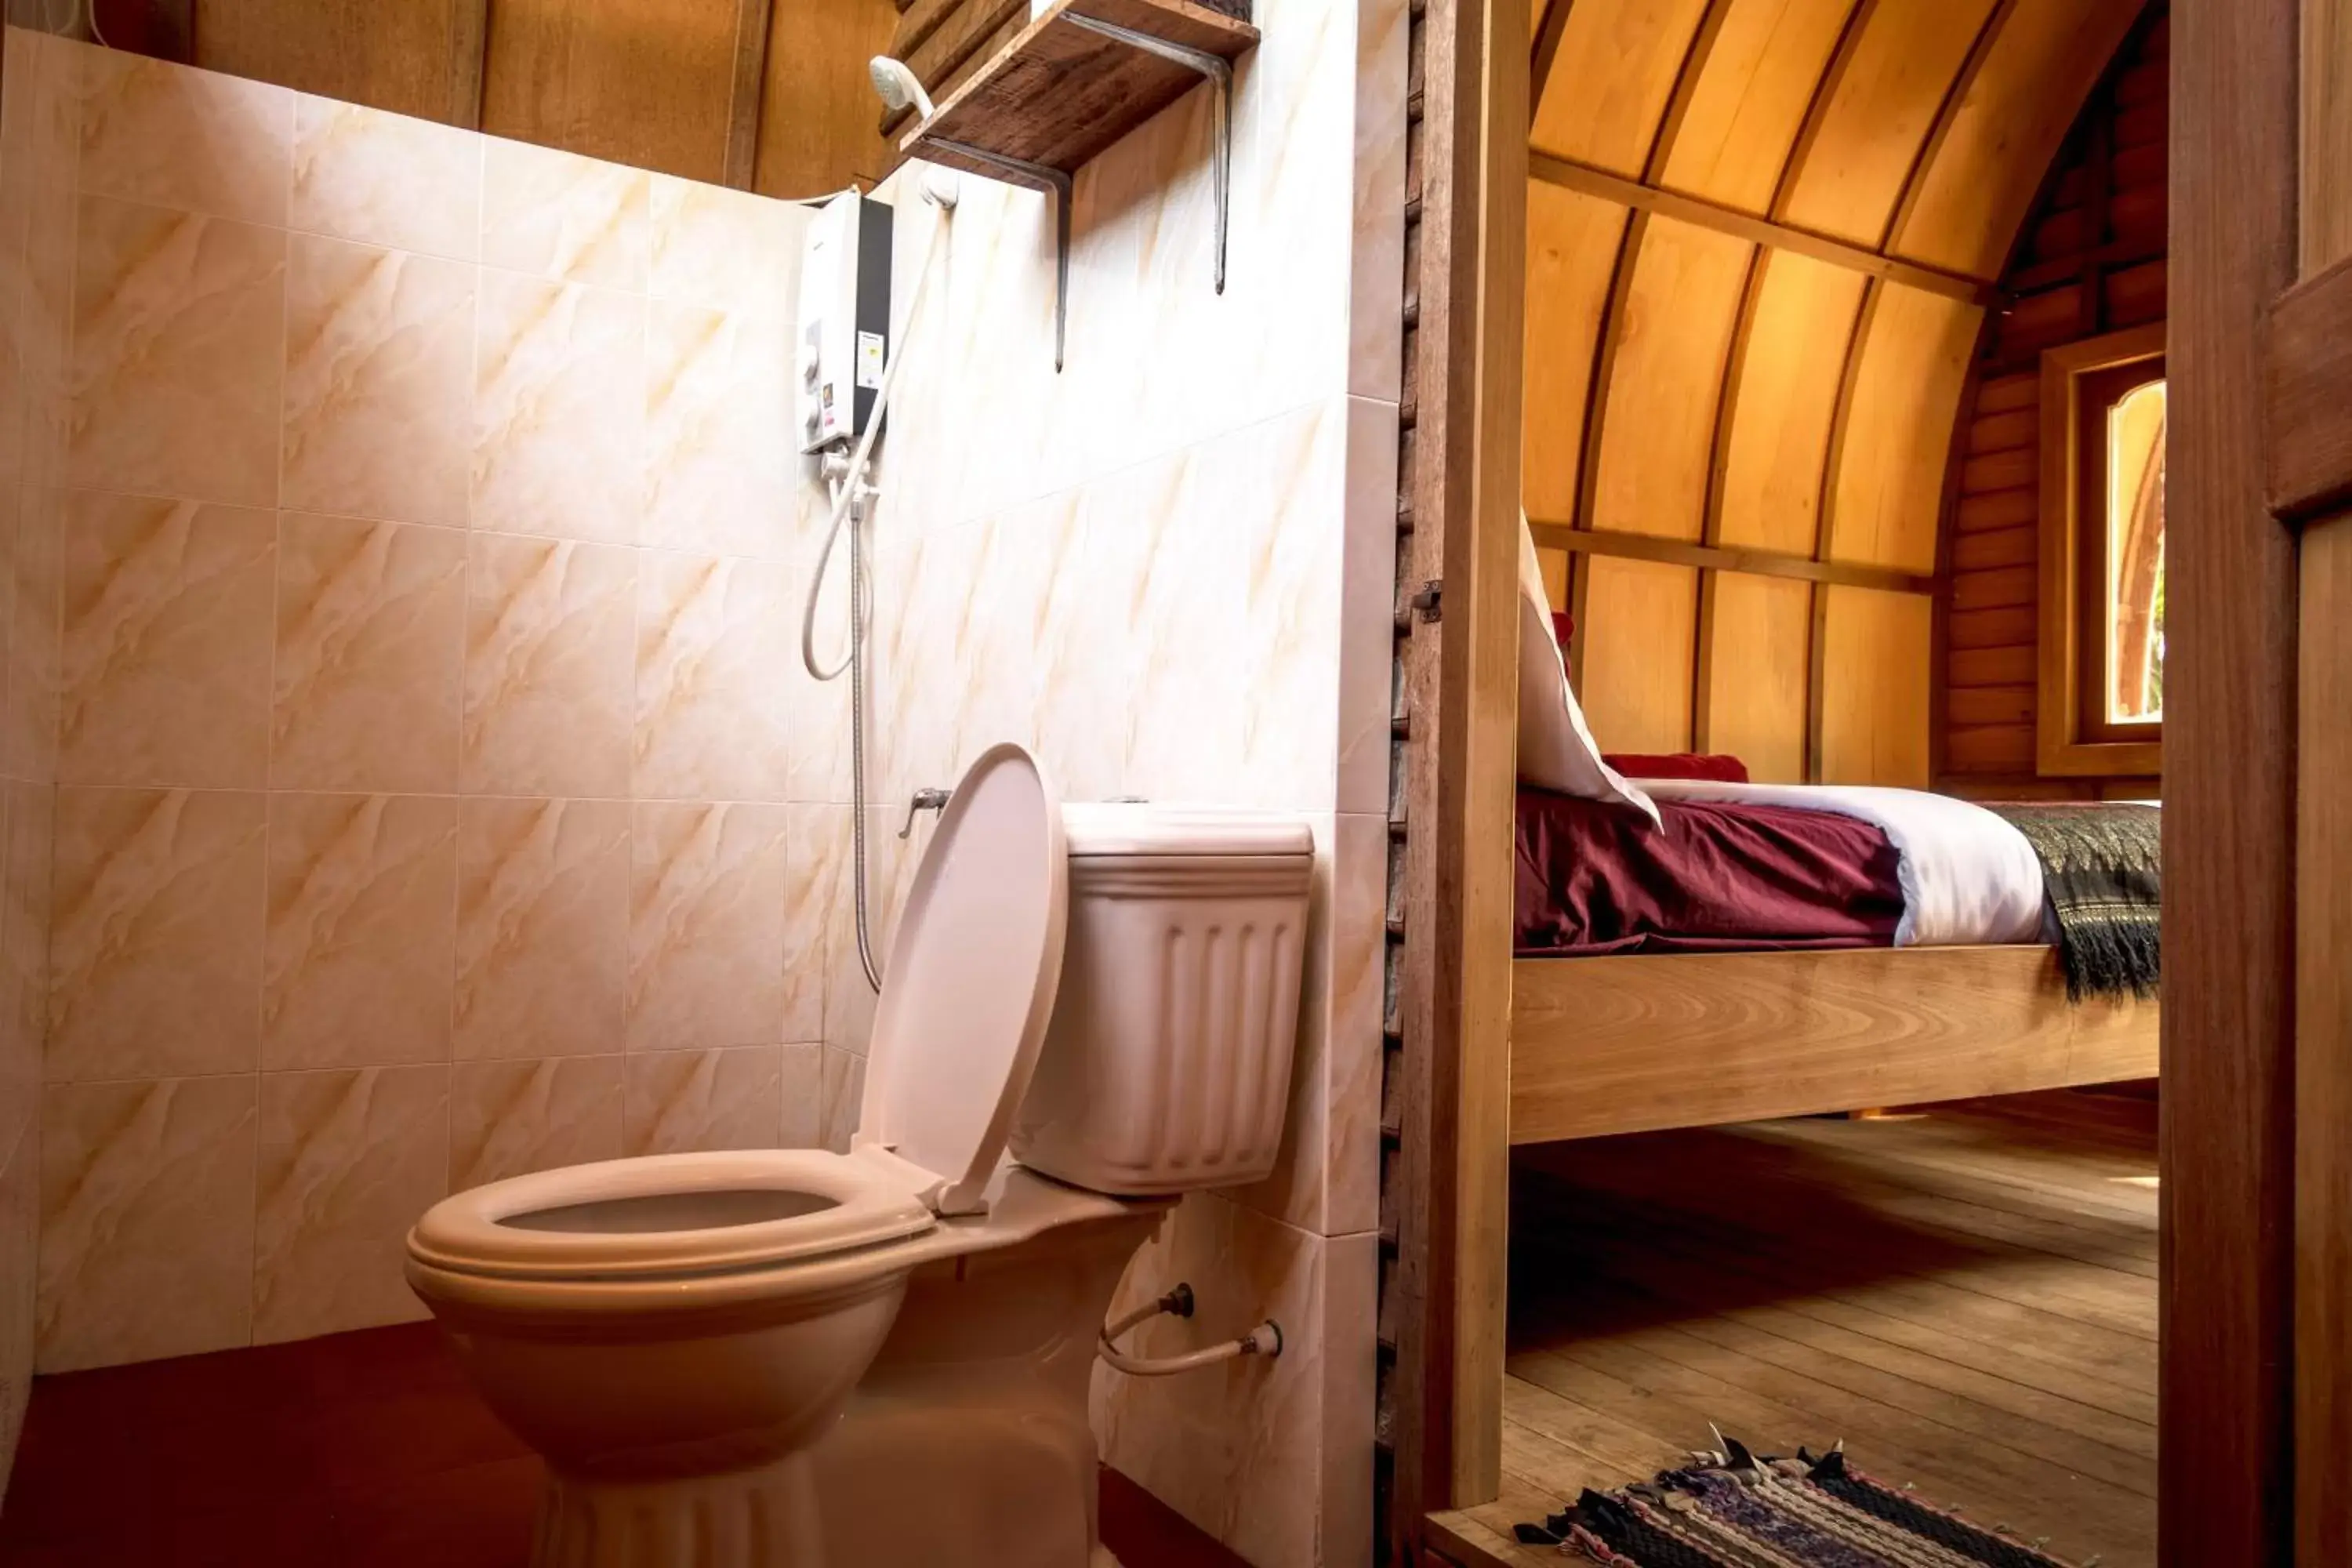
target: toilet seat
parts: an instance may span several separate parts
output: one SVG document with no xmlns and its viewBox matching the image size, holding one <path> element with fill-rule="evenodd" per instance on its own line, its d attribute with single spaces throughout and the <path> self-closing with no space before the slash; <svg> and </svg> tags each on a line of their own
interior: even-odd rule
<svg viewBox="0 0 2352 1568">
<path fill-rule="evenodd" d="M 532 1173 L 472 1189 L 436 1205 L 414 1227 L 408 1251 L 418 1262 L 453 1272 L 519 1279 L 641 1279 L 750 1270 L 853 1250 L 920 1233 L 935 1224 L 934 1215 L 895 1174 L 866 1161 L 820 1151 L 762 1150 L 676 1154 L 618 1160 Z M 761 1198 L 782 1199 L 772 1216 L 761 1215 Z"/>
<path fill-rule="evenodd" d="M 801 1272 L 807 1283 L 881 1262 L 846 1257 L 932 1229 L 940 1215 L 980 1215 L 1042 1047 L 1058 985 L 1067 916 L 1066 848 L 1058 799 L 1029 753 L 1010 743 L 991 748 L 963 775 L 926 849 L 895 933 L 870 1041 L 860 1124 L 850 1152 L 755 1150 L 637 1157 L 530 1173 L 458 1194 L 430 1208 L 407 1238 L 411 1268 L 472 1295 L 578 1286 L 583 1301 L 668 1284 L 706 1295 Z"/>
</svg>

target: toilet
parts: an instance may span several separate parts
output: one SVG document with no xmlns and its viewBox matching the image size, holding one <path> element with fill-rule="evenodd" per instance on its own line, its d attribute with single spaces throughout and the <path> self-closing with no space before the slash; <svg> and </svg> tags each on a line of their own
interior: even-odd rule
<svg viewBox="0 0 2352 1568">
<path fill-rule="evenodd" d="M 889 1568 L 895 1564 L 1106 1568 L 1094 1513 L 1098 1458 L 1086 1405 L 1105 1315 L 1129 1263 L 1184 1192 L 1256 1181 L 1271 1171 L 1281 1135 L 1299 999 L 1313 847 L 1304 821 L 1265 814 L 1061 803 L 1027 752 L 1003 744 L 981 756 L 954 791 L 914 878 L 890 950 L 871 1035 L 859 1126 L 849 1152 L 772 1150 L 646 1156 L 537 1173 L 457 1194 L 431 1208 L 409 1233 L 405 1270 L 488 1405 L 549 1466 L 532 1553 L 538 1568 Z"/>
</svg>

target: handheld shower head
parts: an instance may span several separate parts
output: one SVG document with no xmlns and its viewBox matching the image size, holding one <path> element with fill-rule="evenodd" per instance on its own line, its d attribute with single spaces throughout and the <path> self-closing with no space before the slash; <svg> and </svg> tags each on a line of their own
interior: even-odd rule
<svg viewBox="0 0 2352 1568">
<path fill-rule="evenodd" d="M 913 107 L 919 121 L 929 121 L 937 111 L 918 76 L 903 62 L 892 57 L 877 55 L 869 59 L 869 77 L 877 94 L 890 111 L 895 112 Z M 957 204 L 960 188 L 955 177 L 946 170 L 932 168 L 925 180 L 924 195 L 942 209 L 952 209 Z"/>
<path fill-rule="evenodd" d="M 877 55 L 869 60 L 869 77 L 877 92 L 890 111 L 895 112 L 913 107 L 920 119 L 929 120 L 936 110 L 919 79 L 904 62 L 888 56 Z"/>
</svg>

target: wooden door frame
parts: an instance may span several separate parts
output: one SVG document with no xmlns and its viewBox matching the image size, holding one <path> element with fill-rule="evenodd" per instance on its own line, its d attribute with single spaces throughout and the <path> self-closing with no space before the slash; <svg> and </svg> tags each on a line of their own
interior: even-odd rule
<svg viewBox="0 0 2352 1568">
<path fill-rule="evenodd" d="M 2294 1561 L 2295 877 L 2299 517 L 2352 496 L 2352 453 L 2336 452 L 2332 479 L 2274 503 L 2265 424 L 2266 320 L 2295 276 L 2299 26 L 2297 0 L 2178 0 L 2173 13 L 2170 551 L 2174 558 L 2166 824 L 2168 969 L 2163 1013 L 2160 1552 L 2167 1568 L 2270 1568 Z M 1395 1500 L 1417 1556 L 1420 1511 L 1491 1499 L 1498 1486 L 1508 1082 L 1507 787 L 1515 677 L 1502 653 L 1517 483 L 1528 97 L 1505 71 L 1527 34 L 1524 0 L 1427 0 L 1423 115 L 1426 163 L 1419 392 L 1424 444 L 1411 496 L 1421 535 L 1399 589 L 1415 593 L 1410 563 L 1444 563 L 1444 630 L 1424 686 L 1438 722 L 1411 710 L 1414 656 L 1407 647 L 1405 923 L 1434 940 L 1405 944 L 1404 1027 L 1418 1015 L 1429 1031 L 1406 1078 L 1399 1262 L 1402 1279 Z M 2301 1382 L 2336 1381 L 2343 1352 L 2315 1366 L 2307 1344 Z M 2330 363 L 2341 397 L 2352 401 L 2352 354 Z M 2314 1488 L 2300 1498 L 2310 1533 Z"/>
<path fill-rule="evenodd" d="M 2166 970 L 2162 1009 L 2159 1554 L 2166 1568 L 2271 1568 L 2292 1562 L 2294 1147 L 2297 532 L 2274 516 L 2265 479 L 2263 318 L 2295 273 L 2297 0 L 2177 0 L 2172 15 L 2168 668 L 2164 845 Z"/>
<path fill-rule="evenodd" d="M 1389 1065 L 1396 1268 L 1381 1307 L 1396 1349 L 1383 1414 L 1393 1465 L 1387 1521 L 1393 1561 L 1423 1564 L 1427 1513 L 1492 1500 L 1499 1489 L 1507 1236 L 1512 866 L 1517 665 L 1517 566 L 1528 124 L 1528 0 L 1412 0 L 1415 94 L 1408 184 L 1407 342 L 1398 582 L 1399 779 L 1391 827 L 1400 898 L 1391 924 L 1395 998 Z"/>
</svg>

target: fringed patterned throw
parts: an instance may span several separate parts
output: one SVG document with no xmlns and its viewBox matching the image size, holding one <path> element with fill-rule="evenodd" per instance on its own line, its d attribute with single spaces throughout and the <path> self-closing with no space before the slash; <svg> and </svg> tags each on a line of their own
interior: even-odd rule
<svg viewBox="0 0 2352 1568">
<path fill-rule="evenodd" d="M 1981 1529 L 1852 1469 L 1840 1449 L 1816 1458 L 1801 1449 L 1794 1458 L 1754 1457 L 1737 1441 L 1718 1436 L 1724 1451 L 1694 1455 L 1695 1466 L 1661 1473 L 1654 1481 L 1603 1494 L 1587 1489 L 1574 1507 L 1540 1523 L 1517 1526 L 1523 1545 L 1556 1545 L 1563 1555 L 1580 1554 L 1607 1568 L 2065 1568 L 2064 1564 L 1999 1527 Z"/>
<path fill-rule="evenodd" d="M 2015 826 L 2032 845 L 2042 867 L 2070 998 L 2155 994 L 2159 979 L 2160 809 L 2152 805 L 2105 803 L 2094 805 L 1992 805 L 1993 810 Z"/>
</svg>

